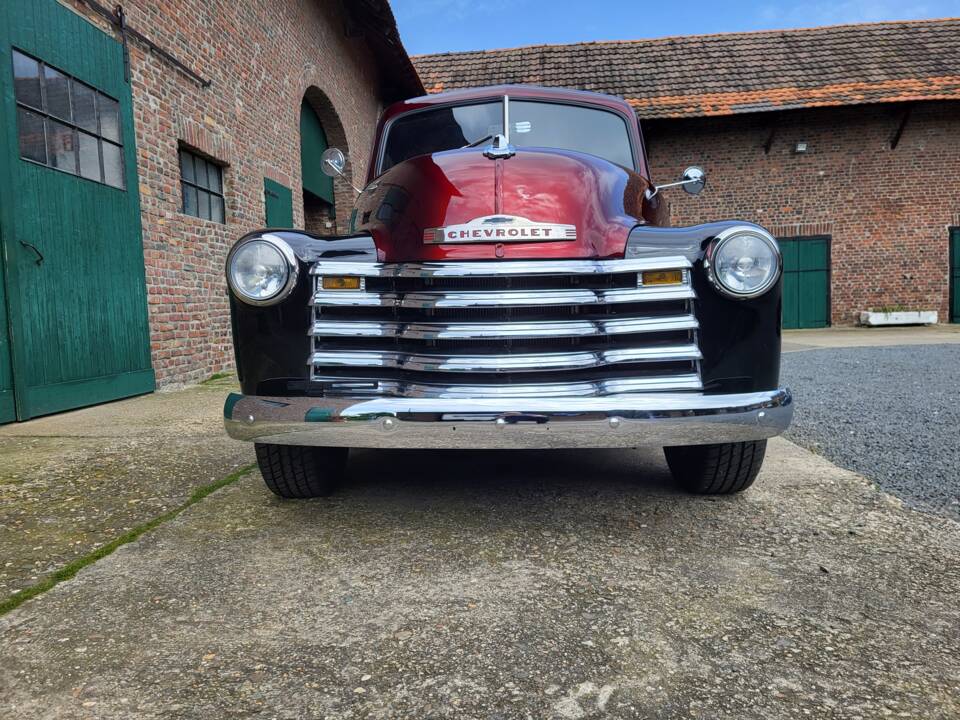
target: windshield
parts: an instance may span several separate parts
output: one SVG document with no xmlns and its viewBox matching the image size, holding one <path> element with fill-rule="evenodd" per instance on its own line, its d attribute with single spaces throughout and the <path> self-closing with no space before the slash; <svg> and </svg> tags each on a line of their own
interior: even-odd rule
<svg viewBox="0 0 960 720">
<path fill-rule="evenodd" d="M 537 147 L 558 148 L 591 154 L 628 168 L 635 168 L 626 123 L 618 114 L 601 109 L 545 102 L 509 100 L 510 143 L 516 147 Z M 397 119 L 391 125 L 386 139 L 380 168 L 381 172 L 408 158 L 464 147 L 503 132 L 503 107 L 500 101 L 453 107 L 445 107 L 415 112 Z"/>
</svg>

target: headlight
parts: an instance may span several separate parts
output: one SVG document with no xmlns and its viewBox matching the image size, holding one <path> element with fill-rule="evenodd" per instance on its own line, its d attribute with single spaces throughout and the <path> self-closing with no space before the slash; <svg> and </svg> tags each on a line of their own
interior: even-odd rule
<svg viewBox="0 0 960 720">
<path fill-rule="evenodd" d="M 240 300 L 253 305 L 268 305 L 278 302 L 289 295 L 296 283 L 298 265 L 293 251 L 281 238 L 271 235 L 264 235 L 237 244 L 230 253 L 227 263 L 227 278 L 231 289 Z"/>
<path fill-rule="evenodd" d="M 781 266 L 781 256 L 775 240 L 766 232 L 758 228 L 740 226 L 726 229 L 719 234 L 708 250 L 706 265 L 710 281 L 725 294 L 739 298 L 749 298 L 759 296 L 771 288 L 779 277 Z"/>
</svg>

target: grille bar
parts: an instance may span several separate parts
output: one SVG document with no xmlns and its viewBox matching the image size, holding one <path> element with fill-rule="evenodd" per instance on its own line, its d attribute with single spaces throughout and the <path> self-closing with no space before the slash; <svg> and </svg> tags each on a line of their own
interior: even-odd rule
<svg viewBox="0 0 960 720">
<path fill-rule="evenodd" d="M 311 275 L 327 275 L 396 278 L 402 277 L 413 278 L 504 277 L 509 276 L 578 275 L 592 275 L 636 273 L 647 270 L 670 269 L 688 269 L 692 267 L 688 259 L 682 256 L 623 260 L 559 260 L 492 262 L 482 261 L 430 263 L 370 263 L 327 261 L 319 261 L 311 267 Z"/>
<path fill-rule="evenodd" d="M 692 391 L 703 390 L 699 376 L 694 373 L 672 373 L 635 378 L 610 379 L 592 382 L 511 384 L 507 385 L 481 384 L 448 384 L 412 383 L 392 381 L 358 382 L 336 377 L 320 377 L 315 380 L 328 384 L 335 391 L 340 390 L 347 391 L 351 395 L 383 395 L 397 397 L 462 398 L 567 397 L 604 396 L 635 392 Z"/>
<path fill-rule="evenodd" d="M 619 318 L 611 320 L 572 320 L 496 323 L 472 322 L 440 323 L 410 323 L 352 320 L 317 320 L 312 327 L 309 333 L 316 337 L 327 337 L 394 338 L 406 340 L 475 339 L 502 340 L 523 338 L 581 337 L 693 330 L 698 328 L 698 322 L 692 314 L 679 316 Z"/>
<path fill-rule="evenodd" d="M 425 309 L 434 308 L 456 308 L 566 306 L 593 305 L 688 300 L 696 299 L 695 293 L 690 285 L 609 289 L 555 290 L 525 291 L 520 290 L 478 291 L 419 291 L 413 292 L 327 291 L 319 290 L 313 295 L 312 305 L 320 307 L 396 307 Z"/>
<path fill-rule="evenodd" d="M 702 359 L 699 348 L 693 344 L 623 348 L 610 350 L 554 353 L 494 354 L 408 353 L 393 351 L 359 350 L 320 351 L 313 353 L 310 359 L 310 366 L 368 368 L 391 368 L 424 371 L 457 372 L 526 372 L 598 367 L 611 364 L 674 361 L 694 361 Z"/>
</svg>

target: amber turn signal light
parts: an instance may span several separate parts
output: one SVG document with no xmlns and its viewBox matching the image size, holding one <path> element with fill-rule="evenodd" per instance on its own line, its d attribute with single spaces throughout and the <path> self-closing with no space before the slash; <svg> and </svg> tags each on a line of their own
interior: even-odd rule
<svg viewBox="0 0 960 720">
<path fill-rule="evenodd" d="M 682 284 L 683 280 L 683 270 L 666 270 L 664 271 L 646 271 L 642 272 L 642 285 L 665 285 Z"/>
<path fill-rule="evenodd" d="M 361 286 L 361 278 L 354 276 L 322 276 L 322 288 L 325 290 L 358 290 Z"/>
</svg>

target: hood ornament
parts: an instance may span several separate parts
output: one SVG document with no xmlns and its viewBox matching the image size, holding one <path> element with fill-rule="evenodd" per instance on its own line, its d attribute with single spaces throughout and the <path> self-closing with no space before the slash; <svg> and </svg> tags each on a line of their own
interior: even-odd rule
<svg viewBox="0 0 960 720">
<path fill-rule="evenodd" d="M 493 137 L 490 145 L 485 148 L 484 153 L 485 156 L 492 159 L 507 158 L 515 155 L 516 151 L 514 147 L 509 142 L 506 136 L 502 134 L 498 134 Z"/>
<path fill-rule="evenodd" d="M 497 214 L 475 218 L 464 223 L 426 229 L 423 233 L 423 243 L 428 244 L 503 243 L 516 242 L 575 241 L 577 237 L 576 225 L 538 222 L 519 216 Z"/>
</svg>

